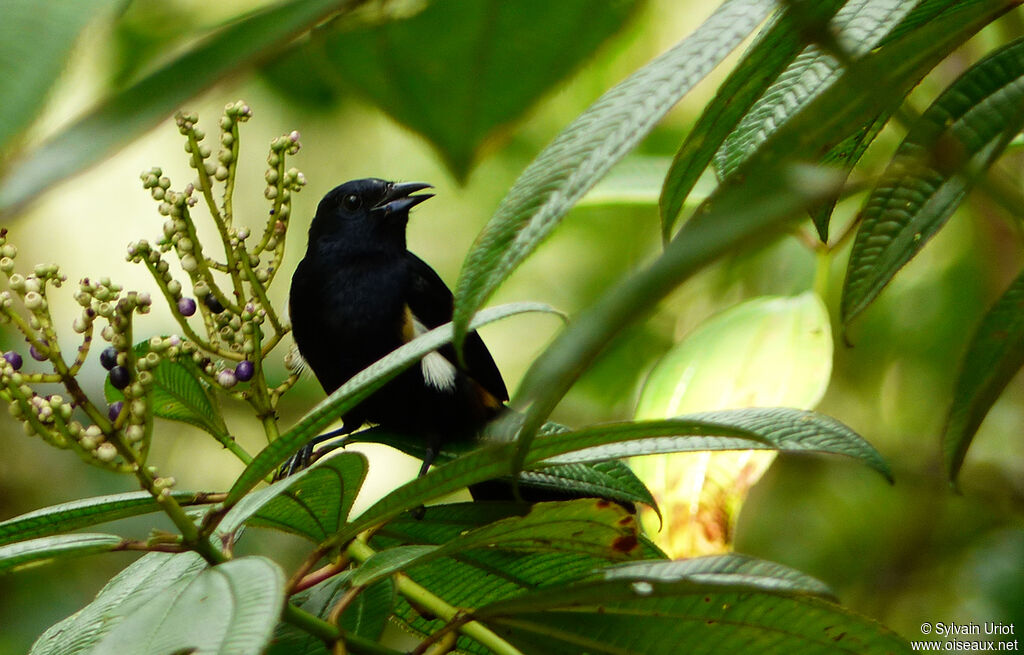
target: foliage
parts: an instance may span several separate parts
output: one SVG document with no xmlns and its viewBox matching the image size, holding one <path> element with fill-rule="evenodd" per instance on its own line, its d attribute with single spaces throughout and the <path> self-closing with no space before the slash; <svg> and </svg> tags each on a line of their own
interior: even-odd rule
<svg viewBox="0 0 1024 655">
<path fill-rule="evenodd" d="M 764 399 L 736 400 L 726 408 L 680 398 L 706 351 L 731 347 L 721 336 L 732 316 L 720 317 L 658 365 L 638 419 L 569 429 L 549 423 L 553 409 L 614 341 L 694 275 L 718 261 L 796 230 L 818 257 L 818 292 L 836 251 L 853 239 L 839 316 L 845 331 L 977 187 L 1013 209 L 1021 203 L 995 166 L 1024 124 L 1024 48 L 1021 41 L 999 43 L 957 76 L 919 117 L 905 105 L 913 88 L 951 53 L 1020 4 L 1011 0 L 788 2 L 726 0 L 695 32 L 612 88 L 568 125 L 521 173 L 470 251 L 456 287 L 455 320 L 408 343 L 363 371 L 285 429 L 277 405 L 299 379 L 297 367 L 273 380 L 289 325 L 268 294 L 284 260 L 293 200 L 306 178 L 286 163 L 300 152 L 298 131 L 273 139 L 267 156 L 265 226 L 254 234 L 234 221 L 242 126 L 253 114 L 244 102 L 229 103 L 219 121 L 215 156 L 194 113 L 178 111 L 176 121 L 196 181 L 177 190 L 159 167 L 140 176 L 166 222 L 160 239 L 130 243 L 127 256 L 147 269 L 182 333 L 139 339 L 138 319 L 154 304 L 150 293 L 126 290 L 107 278 L 83 279 L 72 294 L 79 307 L 72 326 L 82 341 L 72 357 L 62 351 L 54 305 L 65 276 L 49 263 L 21 273 L 11 231 L 0 232 L 0 318 L 27 342 L 0 359 L 0 396 L 28 434 L 76 454 L 87 464 L 134 477 L 142 491 L 74 500 L 0 522 L 0 573 L 114 551 L 148 551 L 109 582 L 89 605 L 42 634 L 32 653 L 395 653 L 382 634 L 390 618 L 418 637 L 417 652 L 525 653 L 602 652 L 908 652 L 910 646 L 885 627 L 840 605 L 823 582 L 778 564 L 730 552 L 703 557 L 685 548 L 670 561 L 638 525 L 631 503 L 656 504 L 650 492 L 615 460 L 624 456 L 750 451 L 844 454 L 893 479 L 890 467 L 874 447 L 839 420 L 802 408 L 758 407 Z M 93 7 L 61 7 L 41 57 L 15 77 L 12 108 L 0 126 L 0 212 L 7 218 L 53 184 L 120 147 L 220 78 L 267 60 L 264 75 L 287 93 L 298 69 L 324 72 L 318 103 L 353 89 L 428 138 L 457 177 L 464 179 L 493 136 L 611 36 L 636 4 L 524 3 L 522 15 L 499 3 L 385 3 L 289 0 L 275 3 L 175 45 L 66 127 L 38 145 L 24 135 Z M 295 450 L 400 372 L 449 341 L 458 346 L 468 331 L 521 313 L 554 311 L 540 302 L 482 306 L 586 194 L 653 131 L 668 111 L 764 22 L 658 181 L 664 250 L 602 291 L 532 363 L 513 405 L 468 452 L 443 452 L 434 469 L 353 512 L 370 464 L 358 453 L 323 454 L 306 470 L 274 482 L 273 473 Z M 980 422 L 1023 361 L 1019 277 L 982 319 L 963 359 L 943 448 L 949 480 L 955 480 Z M 245 464 L 227 490 L 183 491 L 150 460 L 151 445 L 174 426 L 154 419 L 198 426 Z M 454 503 L 442 497 L 461 488 L 502 476 L 602 496 L 552 503 Z M 299 565 L 237 552 L 238 543 L 265 538 L 246 526 L 277 529 L 307 540 Z M 247 403 L 268 443 L 254 455 L 238 444 L 222 415 L 226 398 Z M 38 26 L 38 16 L 20 1 L 0 27 L 0 63 L 26 58 L 13 44 Z M 147 539 L 79 531 L 124 517 L 166 514 L 175 531 L 153 530 Z M 78 380 L 98 327 L 108 376 L 103 403 L 90 398 Z M 860 158 L 889 124 L 906 126 L 906 135 L 879 176 Z M 722 486 L 729 530 L 755 474 L 724 458 L 737 477 Z M 828 380 L 820 366 L 800 381 L 813 390 L 785 404 L 813 406 Z M 868 190 L 861 212 L 847 224 L 837 224 L 836 202 Z M 436 93 L 425 89 L 451 89 L 451 104 L 413 112 L 407 100 Z M 410 437 L 369 430 L 355 436 L 416 453 Z M 696 181 L 710 165 L 719 176 L 706 198 L 695 198 Z M 201 241 L 196 206 L 208 211 L 217 246 Z M 820 352 L 828 316 L 809 294 Z M 437 59 L 423 57 L 417 38 L 430 29 Z M 532 61 L 540 72 L 515 83 L 521 61 Z M 588 28 L 579 32 L 575 16 L 586 9 Z M 745 310 L 768 315 L 756 299 Z M 814 233 L 798 222 L 810 214 Z"/>
</svg>

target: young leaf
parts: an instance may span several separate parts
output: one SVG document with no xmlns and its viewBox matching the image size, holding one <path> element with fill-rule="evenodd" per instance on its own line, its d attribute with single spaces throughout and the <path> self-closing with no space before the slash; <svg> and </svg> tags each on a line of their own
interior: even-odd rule
<svg viewBox="0 0 1024 655">
<path fill-rule="evenodd" d="M 0 79 L 5 90 L 2 109 L 0 113 L 0 152 L 10 151 L 15 136 L 31 123 L 40 113 L 48 92 L 62 73 L 66 59 L 80 32 L 90 20 L 104 13 L 114 3 L 110 0 L 82 0 L 51 2 L 41 12 L 39 0 L 7 0 L 3 7 L 3 19 L 0 24 Z"/>
<path fill-rule="evenodd" d="M 231 533 L 244 523 L 259 527 L 275 528 L 310 538 L 314 542 L 319 543 L 338 530 L 344 523 L 366 475 L 368 464 L 364 455 L 355 452 L 338 454 L 318 460 L 314 465 L 265 488 L 247 495 L 231 509 L 218 526 L 220 532 Z"/>
<path fill-rule="evenodd" d="M 163 359 L 150 371 L 154 381 L 150 398 L 153 406 L 153 412 L 156 417 L 188 423 L 209 433 L 225 446 L 234 439 L 228 432 L 212 390 L 202 380 L 193 361 L 188 357 L 182 357 L 175 361 Z M 104 392 L 108 402 L 123 400 L 124 394 L 113 386 L 108 375 L 105 381 Z M 144 356 L 149 350 L 148 340 L 135 344 L 135 354 L 139 357 Z"/>
<path fill-rule="evenodd" d="M 663 183 L 659 201 L 663 239 L 668 240 L 686 200 L 723 141 L 734 129 L 755 102 L 801 50 L 805 44 L 790 12 L 784 12 L 767 26 L 720 87 L 714 98 L 707 106 L 677 152 Z M 826 21 L 843 5 L 842 0 L 830 0 L 821 2 L 805 2 L 800 5 L 801 22 L 811 24 Z"/>
<path fill-rule="evenodd" d="M 316 32 L 295 56 L 314 71 L 326 71 L 323 77 L 334 95 L 344 97 L 355 92 L 368 98 L 397 120 L 425 137 L 437 150 L 457 178 L 464 180 L 481 145 L 503 125 L 519 117 L 542 95 L 589 57 L 605 40 L 625 26 L 639 3 L 635 0 L 618 0 L 594 3 L 589 0 L 520 0 L 512 4 L 501 0 L 450 0 L 430 4 L 412 15 L 371 24 L 334 24 Z M 275 84 L 289 97 L 293 88 L 301 95 L 309 68 L 299 77 L 286 60 L 278 73 L 269 70 Z M 424 35 L 430 34 L 429 50 L 425 52 Z"/>
<path fill-rule="evenodd" d="M 779 565 L 734 555 L 668 562 L 640 563 L 605 569 L 602 580 L 577 582 L 540 589 L 475 610 L 474 617 L 496 630 L 524 652 L 541 653 L 589 652 L 593 653 L 736 652 L 823 654 L 842 652 L 869 654 L 910 653 L 908 645 L 892 632 L 870 620 L 816 597 L 826 591 L 821 583 Z"/>
<path fill-rule="evenodd" d="M 197 652 L 202 653 L 236 653 L 240 655 L 260 655 L 264 651 L 280 614 L 284 598 L 284 574 L 276 563 L 263 557 L 242 557 L 204 570 L 195 577 L 177 582 L 143 605 L 139 605 L 110 630 L 96 646 L 95 652 L 118 653 L 142 652 L 149 653 Z"/>
<path fill-rule="evenodd" d="M 455 291 L 455 343 L 460 349 L 471 318 L 498 286 L 555 227 L 572 206 L 618 161 L 631 151 L 665 114 L 699 81 L 752 31 L 774 7 L 774 3 L 762 0 L 726 0 L 697 31 L 606 93 L 555 138 L 522 173 L 499 206 L 467 257 Z"/>
<path fill-rule="evenodd" d="M 80 534 L 51 536 L 19 542 L 0 547 L 0 574 L 31 565 L 37 565 L 61 559 L 117 550 L 123 544 L 123 539 L 115 535 L 82 533 Z"/>
<path fill-rule="evenodd" d="M 82 499 L 40 509 L 0 522 L 0 545 L 67 532 L 122 518 L 160 511 L 160 506 L 150 493 L 141 491 Z M 209 502 L 206 498 L 208 494 L 183 491 L 175 491 L 170 494 L 181 505 L 203 504 Z"/>
<path fill-rule="evenodd" d="M 873 300 L 897 273 L 946 222 L 977 178 L 997 159 L 1010 141 L 1024 126 L 1024 114 L 1020 110 L 1024 100 L 1024 38 L 1002 47 L 970 68 L 942 93 L 913 126 L 862 209 L 862 222 L 851 251 L 841 304 L 841 318 L 846 325 Z"/>
<path fill-rule="evenodd" d="M 507 518 L 462 534 L 441 546 L 407 546 L 380 551 L 361 565 L 352 577 L 352 585 L 365 585 L 384 578 L 397 571 L 428 563 L 441 557 L 458 555 L 467 551 L 481 548 L 538 552 L 561 551 L 585 554 L 610 560 L 640 556 L 641 552 L 637 525 L 634 516 L 616 504 L 601 500 L 581 499 L 567 502 L 535 504 L 526 516 Z"/>
<path fill-rule="evenodd" d="M 949 477 L 955 482 L 969 446 L 987 413 L 999 395 L 1024 363 L 1024 273 L 1021 273 L 985 315 L 974 334 L 962 360 L 943 437 L 943 451 Z"/>
<path fill-rule="evenodd" d="M 11 212 L 39 195 L 53 184 L 90 166 L 141 134 L 186 101 L 231 73 L 241 69 L 285 44 L 298 34 L 335 13 L 348 11 L 362 3 L 357 0 L 291 0 L 257 10 L 218 31 L 147 77 L 103 100 L 87 114 L 20 159 L 9 163 L 0 182 L 0 214 Z"/>
<path fill-rule="evenodd" d="M 229 492 L 227 502 L 230 506 L 274 470 L 300 447 L 399 373 L 452 339 L 452 328 L 450 323 L 434 329 L 416 338 L 365 369 L 349 380 L 302 418 L 299 423 L 261 451 L 247 466 Z M 547 305 L 536 303 L 511 303 L 481 311 L 474 320 L 472 329 L 476 329 L 491 322 L 517 314 L 529 312 L 558 313 Z"/>
<path fill-rule="evenodd" d="M 178 554 L 148 553 L 123 570 L 108 583 L 87 606 L 48 629 L 33 645 L 30 655 L 84 655 L 95 652 L 93 648 L 97 642 L 129 613 L 148 604 L 176 583 L 192 579 L 208 566 L 206 562 L 194 551 Z"/>
</svg>

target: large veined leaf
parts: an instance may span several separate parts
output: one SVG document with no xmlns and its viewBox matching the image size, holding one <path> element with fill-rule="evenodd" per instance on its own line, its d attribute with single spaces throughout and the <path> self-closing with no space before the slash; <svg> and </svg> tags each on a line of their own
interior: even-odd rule
<svg viewBox="0 0 1024 655">
<path fill-rule="evenodd" d="M 995 161 L 1024 124 L 1024 39 L 1020 39 L 1001 48 L 970 68 L 942 93 L 914 124 L 861 211 L 862 222 L 852 248 L 843 291 L 840 315 L 846 324 L 867 307 L 896 274 L 946 222 L 977 178 Z"/>
<path fill-rule="evenodd" d="M 990 408 L 1003 390 L 1024 363 L 1024 274 L 1020 274 L 985 315 L 972 338 L 962 361 L 953 394 L 953 398 L 943 438 L 943 450 L 948 476 L 955 481 L 972 440 Z"/>
<path fill-rule="evenodd" d="M 61 559 L 119 550 L 125 541 L 116 535 L 83 533 L 79 534 L 50 536 L 13 543 L 0 547 L 0 574 L 28 566 L 46 563 Z"/>
<path fill-rule="evenodd" d="M 737 652 L 817 654 L 850 653 L 877 654 L 910 653 L 909 645 L 883 626 L 817 597 L 825 589 L 820 583 L 782 566 L 733 555 L 666 562 L 646 562 L 605 569 L 602 580 L 573 582 L 531 592 L 478 609 L 473 615 L 525 652 L 544 654 L 574 652 L 603 653 L 712 653 Z"/>
<path fill-rule="evenodd" d="M 164 358 L 154 367 L 149 370 L 153 377 L 150 399 L 156 417 L 188 423 L 209 433 L 227 447 L 230 442 L 233 447 L 233 437 L 229 434 L 212 391 L 199 375 L 195 363 L 187 356 L 174 361 Z M 108 402 L 123 400 L 124 394 L 112 385 L 108 376 L 105 381 L 104 392 Z M 136 357 L 144 356 L 149 350 L 148 340 L 134 345 Z"/>
<path fill-rule="evenodd" d="M 664 355 L 647 378 L 634 416 L 640 419 L 666 418 L 703 410 L 781 406 L 810 409 L 818 403 L 828 386 L 832 365 L 832 340 L 828 312 L 818 295 L 810 292 L 794 297 L 761 297 L 747 300 L 706 320 Z M 688 453 L 636 459 L 631 464 L 656 497 L 665 517 L 642 516 L 660 546 L 676 558 L 727 551 L 731 548 L 736 522 L 748 491 L 774 461 L 775 453 L 739 451 L 722 453 Z"/>
<path fill-rule="evenodd" d="M 307 537 L 318 543 L 337 531 L 343 524 L 364 480 L 368 466 L 365 456 L 359 453 L 342 453 L 318 460 L 314 465 L 267 487 L 247 495 L 231 509 L 218 526 L 220 532 L 232 532 L 245 523 L 255 526 L 279 529 Z"/>
<path fill-rule="evenodd" d="M 122 518 L 160 511 L 160 506 L 150 493 L 141 491 L 82 499 L 40 509 L 0 522 L 0 545 L 32 538 L 52 535 L 79 529 Z M 208 494 L 183 491 L 173 491 L 169 494 L 181 505 L 206 504 Z"/>
<path fill-rule="evenodd" d="M 517 596 L 528 590 L 582 578 L 607 565 L 609 561 L 596 556 L 565 552 L 518 552 L 499 549 L 477 548 L 409 569 L 406 575 L 453 606 L 470 608 Z M 388 523 L 375 533 L 370 545 L 379 550 L 411 545 L 441 547 L 469 531 L 482 528 L 501 519 L 522 514 L 526 509 L 523 504 L 507 503 L 462 503 L 427 507 L 421 519 L 401 517 Z M 396 616 L 420 634 L 431 633 L 443 626 L 444 621 L 425 616 L 399 597 L 396 607 Z M 476 642 L 461 636 L 457 642 L 460 649 L 482 654 L 486 652 Z M 646 558 L 663 557 L 658 551 L 641 539 L 641 547 Z"/>
<path fill-rule="evenodd" d="M 260 655 L 268 643 L 281 611 L 284 598 L 284 574 L 276 563 L 263 557 L 243 557 L 204 570 L 194 577 L 178 581 L 144 604 L 138 605 L 104 636 L 95 647 L 96 653 L 174 653 Z"/>
<path fill-rule="evenodd" d="M 725 138 L 732 132 L 754 103 L 804 46 L 804 40 L 790 12 L 783 12 L 767 26 L 719 88 L 714 98 L 706 107 L 678 150 L 663 181 L 659 202 L 663 238 L 667 241 L 684 206 L 698 180 Z M 800 19 L 804 24 L 813 24 L 828 20 L 842 4 L 842 0 L 830 0 L 820 2 L 802 3 Z"/>
<path fill-rule="evenodd" d="M 0 154 L 8 150 L 14 137 L 37 117 L 51 87 L 61 74 L 66 60 L 79 33 L 88 22 L 114 4 L 111 0 L 7 0 L 3 6 L 3 19 L 0 23 L 0 85 L 5 91 L 0 102 Z"/>
<path fill-rule="evenodd" d="M 594 3 L 589 0 L 522 0 L 512 3 L 496 0 L 449 0 L 431 3 L 412 15 L 369 24 L 333 23 L 315 31 L 311 40 L 269 69 L 272 81 L 285 95 L 301 97 L 310 70 L 326 88 L 309 100 L 319 106 L 324 102 L 324 91 L 336 97 L 356 93 L 371 100 L 391 116 L 431 141 L 455 176 L 464 180 L 481 145 L 501 126 L 521 116 L 539 98 L 595 51 L 600 44 L 624 26 L 639 3 L 635 0 L 617 0 Z"/>
<path fill-rule="evenodd" d="M 450 323 L 434 329 L 414 339 L 354 376 L 302 418 L 299 423 L 261 451 L 247 466 L 229 492 L 227 502 L 232 505 L 283 462 L 300 447 L 399 373 L 452 339 L 452 327 Z M 473 321 L 473 329 L 506 317 L 527 312 L 558 313 L 546 305 L 535 303 L 511 303 L 482 311 Z"/>
<path fill-rule="evenodd" d="M 618 505 L 601 500 L 581 499 L 567 502 L 535 504 L 526 516 L 506 518 L 464 533 L 441 546 L 408 546 L 384 550 L 367 559 L 352 576 L 353 585 L 370 584 L 399 571 L 478 548 L 541 552 L 548 551 L 561 551 L 586 554 L 609 560 L 637 557 L 642 553 L 635 518 Z"/>
<path fill-rule="evenodd" d="M 98 106 L 21 158 L 9 163 L 0 182 L 0 214 L 7 213 L 28 202 L 59 181 L 84 169 L 110 154 L 178 108 L 182 103 L 231 73 L 241 69 L 332 14 L 350 10 L 362 2 L 358 0 L 290 0 L 254 12 L 214 33 L 155 72 L 100 102 Z M 31 38 L 34 48 L 42 46 Z M 83 4 L 68 0 L 67 5 Z"/>
<path fill-rule="evenodd" d="M 82 655 L 95 652 L 93 648 L 100 639 L 123 619 L 125 615 L 158 597 L 174 584 L 195 578 L 208 564 L 194 551 L 178 554 L 156 553 L 147 554 L 126 568 L 109 582 L 89 605 L 48 629 L 33 645 L 30 655 Z"/>
<path fill-rule="evenodd" d="M 471 318 L 500 284 L 539 244 L 556 226 L 573 205 L 618 161 L 628 154 L 667 112 L 765 18 L 774 6 L 773 2 L 761 0 L 726 0 L 696 32 L 606 93 L 555 138 L 524 171 L 503 200 L 468 255 L 456 287 L 454 321 L 456 328 L 455 343 L 460 349 Z"/>
</svg>

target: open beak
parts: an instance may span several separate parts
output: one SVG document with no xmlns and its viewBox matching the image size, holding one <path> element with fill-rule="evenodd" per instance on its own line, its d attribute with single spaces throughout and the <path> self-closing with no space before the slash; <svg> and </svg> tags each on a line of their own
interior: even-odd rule
<svg viewBox="0 0 1024 655">
<path fill-rule="evenodd" d="M 390 184 L 384 198 L 373 210 L 383 210 L 385 215 L 406 212 L 416 205 L 434 196 L 433 194 L 410 195 L 418 191 L 429 188 L 433 188 L 431 184 L 416 182 L 394 183 Z"/>
</svg>

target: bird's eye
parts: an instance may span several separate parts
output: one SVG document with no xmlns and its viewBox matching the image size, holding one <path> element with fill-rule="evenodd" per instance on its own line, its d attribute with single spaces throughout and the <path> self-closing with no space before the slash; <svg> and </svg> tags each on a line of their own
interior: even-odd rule
<svg viewBox="0 0 1024 655">
<path fill-rule="evenodd" d="M 358 195 L 353 194 L 349 194 L 342 199 L 342 205 L 345 210 L 350 211 L 354 211 L 360 208 L 361 204 L 361 201 Z"/>
</svg>

